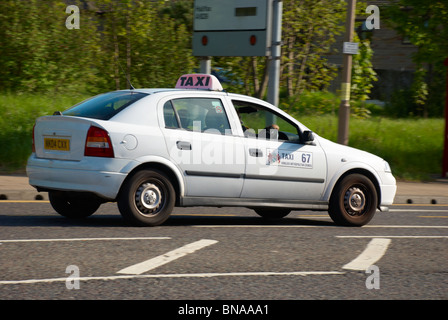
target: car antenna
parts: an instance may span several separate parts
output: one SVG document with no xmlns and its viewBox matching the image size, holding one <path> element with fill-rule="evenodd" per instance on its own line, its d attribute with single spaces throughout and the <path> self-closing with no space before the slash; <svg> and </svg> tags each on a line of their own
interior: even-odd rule
<svg viewBox="0 0 448 320">
<path fill-rule="evenodd" d="M 127 81 L 130 87 L 130 90 L 135 90 L 135 89 L 131 83 L 127 75 L 121 65 L 119 61 L 117 61 L 120 67 L 120 68 L 124 74 Z"/>
</svg>

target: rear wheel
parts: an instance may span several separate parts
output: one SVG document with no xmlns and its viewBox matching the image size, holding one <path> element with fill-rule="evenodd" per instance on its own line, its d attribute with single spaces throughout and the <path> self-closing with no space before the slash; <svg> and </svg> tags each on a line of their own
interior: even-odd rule
<svg viewBox="0 0 448 320">
<path fill-rule="evenodd" d="M 98 209 L 102 202 L 97 198 L 93 196 L 89 195 L 76 193 L 56 191 L 49 191 L 49 199 L 52 206 L 56 212 L 65 217 L 74 219 L 85 218 L 93 214 Z"/>
<path fill-rule="evenodd" d="M 374 217 L 378 203 L 378 198 L 375 186 L 370 179 L 363 175 L 359 174 L 350 174 L 342 179 L 336 186 L 330 199 L 329 214 L 332 219 L 335 223 L 340 225 L 359 226 L 367 224 Z"/>
<path fill-rule="evenodd" d="M 156 226 L 161 224 L 168 219 L 174 207 L 175 201 L 175 191 L 169 179 L 161 172 L 154 170 L 143 170 L 134 174 L 125 184 L 122 189 L 118 198 L 118 207 L 121 214 L 125 219 L 133 225 L 140 226 Z"/>
</svg>

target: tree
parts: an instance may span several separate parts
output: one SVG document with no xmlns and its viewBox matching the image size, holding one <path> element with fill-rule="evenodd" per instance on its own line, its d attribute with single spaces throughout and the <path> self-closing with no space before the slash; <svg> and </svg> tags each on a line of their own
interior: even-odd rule
<svg viewBox="0 0 448 320">
<path fill-rule="evenodd" d="M 84 89 L 86 81 L 80 82 L 79 78 L 81 74 L 90 73 L 92 54 L 95 50 L 96 36 L 95 30 L 85 18 L 82 32 L 75 30 L 68 30 L 65 25 L 65 21 L 68 16 L 65 12 L 66 5 L 62 2 L 54 0 L 42 1 L 5 0 L 0 2 L 0 90 L 38 91 L 59 90 L 63 88 L 69 88 L 73 90 Z"/>
<path fill-rule="evenodd" d="M 24 92 L 67 91 L 89 93 L 97 93 L 109 90 L 129 88 L 126 77 L 136 86 L 152 87 L 163 86 L 173 87 L 180 73 L 192 72 L 195 60 L 191 54 L 191 34 L 182 19 L 177 21 L 170 10 L 171 3 L 163 1 L 121 0 L 98 0 L 90 3 L 86 9 L 81 1 L 70 1 L 80 8 L 80 29 L 67 29 L 65 23 L 67 17 L 65 1 L 56 0 L 1 0 L 0 5 L 0 90 L 5 91 Z M 181 7 L 175 6 L 177 15 Z"/>
<path fill-rule="evenodd" d="M 336 67 L 330 64 L 327 59 L 328 54 L 332 52 L 332 45 L 335 41 L 336 36 L 342 32 L 346 4 L 344 0 L 296 0 L 296 1 L 283 1 L 282 32 L 281 85 L 282 95 L 290 100 L 290 104 L 294 104 L 305 90 L 323 90 L 327 88 L 332 80 L 336 75 Z M 238 81 L 234 81 L 231 89 L 242 90 L 247 94 L 262 98 L 264 97 L 268 80 L 268 67 L 269 59 L 262 57 L 214 57 L 214 63 L 230 71 Z"/>
<path fill-rule="evenodd" d="M 282 36 L 284 44 L 283 48 L 282 71 L 282 81 L 287 89 L 287 96 L 299 96 L 305 90 L 321 90 L 327 87 L 336 74 L 336 69 L 328 63 L 326 57 L 332 50 L 331 46 L 335 41 L 335 37 L 343 32 L 343 23 L 345 16 L 345 11 L 346 3 L 342 0 L 302 0 L 284 2 L 283 22 Z"/>
<path fill-rule="evenodd" d="M 121 89 L 129 87 L 126 77 L 130 80 L 134 87 L 173 87 L 180 74 L 190 72 L 194 66 L 194 59 L 191 54 L 191 35 L 187 31 L 188 27 L 172 18 L 168 5 L 162 1 L 100 0 L 95 3 L 103 13 L 100 20 L 102 38 L 101 51 L 102 71 L 106 78 L 114 81 L 108 81 L 114 84 L 114 89 Z"/>
<path fill-rule="evenodd" d="M 417 66 L 417 71 L 413 85 L 414 99 L 416 106 L 416 113 L 426 116 L 438 116 L 442 115 L 443 109 L 443 103 L 446 68 L 444 67 L 443 62 L 448 56 L 448 2 L 432 0 L 427 1 L 413 0 L 397 0 L 383 10 L 382 13 L 390 25 L 401 35 L 407 38 L 410 42 L 418 47 L 418 52 L 412 57 Z"/>
</svg>

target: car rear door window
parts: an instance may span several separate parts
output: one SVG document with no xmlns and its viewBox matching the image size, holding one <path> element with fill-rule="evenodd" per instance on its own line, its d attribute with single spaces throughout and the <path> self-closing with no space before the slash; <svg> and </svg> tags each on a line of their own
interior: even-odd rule
<svg viewBox="0 0 448 320">
<path fill-rule="evenodd" d="M 181 98 L 171 100 L 172 105 L 178 118 L 180 122 L 179 126 L 184 129 L 191 131 L 197 131 L 211 133 L 216 133 L 225 134 L 228 129 L 230 132 L 230 125 L 223 105 L 220 99 L 210 98 Z M 165 106 L 164 109 L 165 125 L 169 127 L 168 124 L 172 122 L 172 116 L 169 111 L 165 113 Z"/>
<path fill-rule="evenodd" d="M 164 113 L 165 128 L 172 128 L 170 129 L 180 128 L 178 119 L 173 107 L 171 101 L 167 101 L 164 105 L 163 111 Z"/>
</svg>

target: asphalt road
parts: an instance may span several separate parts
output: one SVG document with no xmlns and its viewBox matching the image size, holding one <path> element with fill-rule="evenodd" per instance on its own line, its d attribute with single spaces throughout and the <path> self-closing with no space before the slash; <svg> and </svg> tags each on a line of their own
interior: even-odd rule
<svg viewBox="0 0 448 320">
<path fill-rule="evenodd" d="M 73 221 L 57 215 L 47 201 L 1 201 L 0 206 L 0 300 L 70 299 L 129 300 L 137 299 L 164 300 L 369 300 L 444 300 L 448 298 L 448 205 L 407 205 L 393 206 L 388 214 L 379 212 L 368 225 L 360 228 L 335 226 L 325 212 L 296 211 L 278 222 L 266 222 L 250 210 L 238 208 L 179 208 L 163 226 L 151 228 L 139 228 L 126 226 L 114 204 L 104 204 L 96 214 L 85 220 Z M 215 312 L 222 316 L 224 311 L 216 308 Z"/>
</svg>

